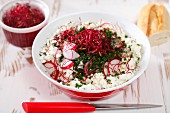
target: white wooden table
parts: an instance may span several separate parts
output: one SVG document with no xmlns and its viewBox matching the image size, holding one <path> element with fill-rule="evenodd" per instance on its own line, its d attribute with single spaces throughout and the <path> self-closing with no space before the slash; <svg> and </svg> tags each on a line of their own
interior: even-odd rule
<svg viewBox="0 0 170 113">
<path fill-rule="evenodd" d="M 24 101 L 78 101 L 71 99 L 65 95 L 52 84 L 43 77 L 34 65 L 32 61 L 30 52 L 30 48 L 18 48 L 10 44 L 6 41 L 1 30 L 0 37 L 0 113 L 24 113 L 21 104 Z M 158 47 L 152 47 L 151 53 L 151 57 L 149 65 L 147 69 L 140 78 L 131 85 L 125 90 L 120 92 L 120 93 L 109 99 L 101 101 L 96 101 L 96 103 L 130 103 L 153 104 L 160 104 L 164 106 L 159 108 L 126 110 L 104 111 L 108 113 L 170 113 L 170 41 Z M 50 21 L 57 17 L 71 13 L 82 11 L 100 11 L 109 13 L 120 16 L 129 20 L 130 21 L 135 23 L 140 10 L 148 1 L 146 0 L 44 0 L 48 5 L 50 7 L 51 15 Z M 7 1 L 5 0 L 0 0 L 0 5 Z M 95 111 L 98 113 L 103 111 Z"/>
</svg>

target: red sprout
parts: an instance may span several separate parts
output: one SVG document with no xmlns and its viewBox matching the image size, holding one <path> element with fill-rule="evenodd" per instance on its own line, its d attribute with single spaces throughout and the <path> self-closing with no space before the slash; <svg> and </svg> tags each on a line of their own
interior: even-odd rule
<svg viewBox="0 0 170 113">
<path fill-rule="evenodd" d="M 39 24 L 44 21 L 45 17 L 41 10 L 39 8 L 35 8 L 30 6 L 29 3 L 23 4 L 17 3 L 17 5 L 13 7 L 9 10 L 6 11 L 2 18 L 2 19 L 4 23 L 5 24 L 11 27 L 18 28 L 26 28 L 34 26 Z"/>
<path fill-rule="evenodd" d="M 45 65 L 47 64 L 51 64 L 53 66 L 54 70 L 51 74 L 50 76 L 55 79 L 57 80 L 59 75 L 59 72 L 58 65 L 53 62 L 49 61 L 46 61 L 46 62 L 42 64 L 46 67 Z"/>
<path fill-rule="evenodd" d="M 92 58 L 91 60 L 87 62 L 84 66 L 84 71 L 86 75 L 89 75 L 96 71 L 96 69 L 92 70 L 89 71 L 88 68 L 88 66 L 92 64 Z"/>
<path fill-rule="evenodd" d="M 127 70 L 128 68 L 127 72 L 128 74 L 130 70 L 135 70 L 137 66 L 134 66 L 136 67 L 132 69 L 129 67 L 129 63 L 131 59 L 132 58 L 128 59 L 127 63 L 126 64 Z"/>
</svg>

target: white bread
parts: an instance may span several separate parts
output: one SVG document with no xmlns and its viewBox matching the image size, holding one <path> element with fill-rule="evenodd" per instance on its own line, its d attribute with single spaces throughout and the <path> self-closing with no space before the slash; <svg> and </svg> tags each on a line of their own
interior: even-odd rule
<svg viewBox="0 0 170 113">
<path fill-rule="evenodd" d="M 145 6 L 144 7 L 141 11 L 138 18 L 137 23 L 138 27 L 149 37 L 150 37 L 156 33 L 166 30 L 170 30 L 170 17 L 168 12 L 166 8 L 160 3 L 150 3 Z"/>
</svg>

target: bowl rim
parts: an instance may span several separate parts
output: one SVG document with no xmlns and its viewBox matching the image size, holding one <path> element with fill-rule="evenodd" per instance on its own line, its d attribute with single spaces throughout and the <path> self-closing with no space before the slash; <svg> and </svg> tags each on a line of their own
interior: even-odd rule
<svg viewBox="0 0 170 113">
<path fill-rule="evenodd" d="M 2 28 L 8 31 L 16 33 L 28 33 L 36 31 L 40 29 L 46 25 L 49 18 L 49 12 L 50 14 L 49 9 L 49 8 L 45 2 L 41 0 L 31 0 L 30 2 L 34 3 L 35 2 L 39 3 L 39 5 L 35 4 L 37 6 L 43 5 L 45 7 L 40 9 L 40 11 L 41 9 L 45 17 L 44 21 L 41 22 L 41 23 L 31 27 L 25 28 L 17 28 L 11 27 L 7 25 L 2 22 L 2 18 L 0 16 L 0 24 Z M 20 2 L 26 2 L 28 1 L 20 0 L 13 0 L 9 1 L 5 3 L 0 7 L 0 15 L 4 15 L 2 14 L 1 13 L 2 11 L 4 7 L 5 7 L 10 4 Z"/>
<path fill-rule="evenodd" d="M 104 93 L 116 90 L 119 90 L 129 85 L 130 84 L 142 75 L 142 74 L 146 69 L 148 67 L 151 51 L 151 47 L 148 39 L 146 35 L 133 23 L 128 21 L 129 20 L 124 19 L 121 17 L 110 14 L 110 13 L 94 11 L 82 11 L 80 12 L 79 12 L 68 14 L 58 17 L 52 21 L 39 32 L 34 41 L 32 47 L 32 53 L 33 61 L 35 65 L 42 75 L 49 80 L 49 81 L 58 86 L 65 89 L 78 92 L 83 93 Z M 147 50 L 148 52 L 146 56 L 148 60 L 145 65 L 140 72 L 141 73 L 139 73 L 131 78 L 131 79 L 124 83 L 120 85 L 113 87 L 100 90 L 87 90 L 79 89 L 77 88 L 64 85 L 63 85 L 50 77 L 45 74 L 39 67 L 37 62 L 36 61 L 34 54 L 34 48 L 36 48 L 36 42 L 40 34 L 45 31 L 45 28 L 52 25 L 54 22 L 59 20 L 63 18 L 68 18 L 66 17 L 73 16 L 83 14 L 87 14 L 85 13 L 90 14 L 88 13 L 95 14 L 106 15 L 111 16 L 115 18 L 115 17 L 127 22 L 135 27 L 143 34 L 144 34 L 144 35 L 146 39 L 146 44 L 149 50 Z"/>
</svg>

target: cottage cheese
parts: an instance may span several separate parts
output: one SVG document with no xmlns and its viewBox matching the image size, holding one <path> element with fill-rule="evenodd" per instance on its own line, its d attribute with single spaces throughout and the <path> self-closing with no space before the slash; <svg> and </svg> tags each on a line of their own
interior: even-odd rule
<svg viewBox="0 0 170 113">
<path fill-rule="evenodd" d="M 81 78 L 85 80 L 81 80 L 79 79 L 72 74 L 77 73 L 77 71 L 75 71 L 73 67 L 66 69 L 63 70 L 62 67 L 63 63 L 65 66 L 67 62 L 64 60 L 71 60 L 67 58 L 64 58 L 60 63 L 59 60 L 63 55 L 63 51 L 65 50 L 62 50 L 58 47 L 59 43 L 59 41 L 54 40 L 54 37 L 48 39 L 46 44 L 43 46 L 41 51 L 40 52 L 40 60 L 43 64 L 47 61 L 51 61 L 52 62 L 54 61 L 58 63 L 58 67 L 59 73 L 61 70 L 63 74 L 64 75 L 59 77 L 61 81 L 58 81 L 62 84 L 66 85 L 70 87 L 74 87 L 85 90 L 98 90 L 110 88 L 115 87 L 122 84 L 126 82 L 135 76 L 135 73 L 139 66 L 139 62 L 142 56 L 141 53 L 142 45 L 138 44 L 134 38 L 132 37 L 125 37 L 125 32 L 117 25 L 108 24 L 100 21 L 101 22 L 97 23 L 91 22 L 89 25 L 89 22 L 84 23 L 77 26 L 76 25 L 77 29 L 81 29 L 83 26 L 87 29 L 93 29 L 102 30 L 106 28 L 108 29 L 109 28 L 111 32 L 116 32 L 118 36 L 123 37 L 120 39 L 126 43 L 126 48 L 124 49 L 125 53 L 121 53 L 125 56 L 129 56 L 127 57 L 122 57 L 120 62 L 118 66 L 117 64 L 113 67 L 108 67 L 113 69 L 115 69 L 114 71 L 110 69 L 106 69 L 109 64 L 109 62 L 105 62 L 106 67 L 104 68 L 105 72 L 106 75 L 107 73 L 107 77 L 105 76 L 103 72 L 98 72 L 91 74 L 90 74 L 88 78 L 83 77 Z M 60 32 L 62 32 L 75 26 L 75 24 L 71 23 L 68 24 L 61 27 L 56 31 L 55 35 L 60 35 Z M 84 65 L 83 61 L 80 61 L 79 65 L 76 67 L 79 69 L 84 69 Z M 122 72 L 118 74 L 117 76 L 115 71 L 116 69 L 120 72 Z M 66 50 L 72 52 L 73 50 L 69 49 L 71 50 Z M 68 64 L 69 67 L 73 64 Z M 54 46 L 55 43 L 58 46 Z M 52 71 L 49 72 L 50 75 Z M 110 72 L 112 74 L 109 74 L 109 70 Z M 54 72 L 56 70 L 54 69 L 53 69 Z"/>
</svg>

